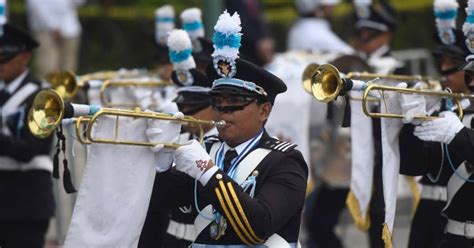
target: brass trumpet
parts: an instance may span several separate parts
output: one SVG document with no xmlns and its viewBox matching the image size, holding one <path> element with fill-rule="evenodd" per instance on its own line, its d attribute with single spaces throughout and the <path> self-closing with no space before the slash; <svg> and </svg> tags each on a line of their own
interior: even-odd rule
<svg viewBox="0 0 474 248">
<path fill-rule="evenodd" d="M 155 88 L 164 87 L 172 85 L 171 81 L 155 80 L 148 80 L 144 81 L 136 80 L 105 80 L 101 86 L 100 94 L 101 100 L 104 106 L 112 108 L 117 107 L 134 108 L 140 106 L 136 102 L 132 103 L 115 103 L 107 99 L 107 91 L 113 88 L 121 88 L 132 87 L 136 88 L 140 87 L 151 88 Z"/>
<path fill-rule="evenodd" d="M 87 140 L 84 142 L 97 143 L 148 146 L 155 146 L 156 144 L 146 141 L 122 140 L 118 140 L 118 132 L 119 128 L 118 123 L 119 117 L 149 118 L 154 119 L 169 121 L 179 122 L 185 125 L 195 125 L 200 127 L 200 141 L 202 142 L 204 133 L 203 126 L 216 126 L 220 127 L 225 125 L 225 121 L 208 121 L 197 119 L 191 116 L 184 116 L 184 118 L 177 118 L 172 115 L 158 112 L 145 112 L 139 109 L 131 110 L 121 110 L 109 108 L 102 108 L 94 106 L 65 103 L 59 93 L 49 88 L 38 93 L 34 100 L 33 105 L 28 114 L 28 126 L 32 134 L 39 138 L 47 138 L 60 124 L 63 119 L 80 116 L 85 116 L 91 118 L 85 121 L 80 119 L 76 120 L 76 132 L 78 132 L 80 123 L 87 122 L 86 134 Z M 113 139 L 97 139 L 92 136 L 92 128 L 98 118 L 104 116 L 116 116 L 115 134 Z M 181 144 L 169 143 L 163 145 L 168 148 L 178 148 Z M 80 139 L 80 134 L 77 139 Z"/>
<path fill-rule="evenodd" d="M 361 87 L 346 77 L 341 77 L 341 73 L 337 69 L 337 68 L 329 64 L 323 64 L 325 65 L 318 66 L 311 75 L 311 88 L 313 96 L 319 101 L 325 102 L 329 102 L 333 100 L 342 93 L 341 91 L 346 92 L 351 90 L 355 87 Z M 374 84 L 366 84 L 359 89 L 364 91 L 362 99 L 363 112 L 368 116 L 375 118 L 404 118 L 403 114 L 383 113 L 373 113 L 368 111 L 367 102 L 372 90 L 377 90 L 381 92 L 386 91 L 394 91 L 407 94 L 418 94 L 452 98 L 457 105 L 459 118 L 463 118 L 463 112 L 460 100 L 465 98 L 474 99 L 474 95 L 468 95 L 460 93 L 451 93 L 443 91 L 404 88 L 389 86 Z M 384 79 L 390 79 L 395 80 L 402 79 L 408 79 L 419 80 L 416 76 L 387 75 Z M 422 116 L 415 116 L 416 119 L 429 120 L 438 117 Z M 355 77 L 360 75 L 354 74 L 350 77 Z M 370 74 L 373 76 L 380 76 L 376 74 Z"/>
</svg>

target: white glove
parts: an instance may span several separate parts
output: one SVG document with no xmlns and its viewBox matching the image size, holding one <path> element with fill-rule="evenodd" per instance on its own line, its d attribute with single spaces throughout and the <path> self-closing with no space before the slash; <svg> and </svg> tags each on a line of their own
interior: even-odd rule
<svg viewBox="0 0 474 248">
<path fill-rule="evenodd" d="M 399 100 L 401 105 L 402 113 L 404 116 L 403 123 L 411 123 L 415 125 L 418 125 L 423 121 L 414 119 L 415 116 L 426 116 L 426 103 L 425 99 L 422 95 L 418 94 L 410 94 L 401 93 L 399 96 Z M 399 83 L 396 87 L 403 88 L 407 88 L 407 83 Z M 417 83 L 414 88 L 419 89 L 421 88 L 421 84 Z"/>
<path fill-rule="evenodd" d="M 212 163 L 211 157 L 206 151 L 202 145 L 195 140 L 191 140 L 191 141 L 177 149 L 175 153 L 175 168 L 180 171 L 185 173 L 192 177 L 192 178 L 199 179 L 206 170 L 207 166 L 212 167 L 209 163 Z"/>
<path fill-rule="evenodd" d="M 157 164 L 156 169 L 158 172 L 162 172 L 168 170 L 171 166 L 173 159 L 174 149 L 170 148 L 164 148 L 164 143 L 176 143 L 179 139 L 181 128 L 181 123 L 177 122 L 159 120 L 155 119 L 147 119 L 148 128 L 146 130 L 146 134 L 150 142 L 155 143 L 160 143 L 151 148 L 151 149 L 156 155 Z M 172 116 L 179 118 L 183 118 L 183 114 L 181 112 L 177 112 Z"/>
<path fill-rule="evenodd" d="M 447 111 L 440 113 L 440 118 L 430 121 L 426 121 L 422 122 L 420 126 L 416 126 L 413 134 L 422 140 L 427 141 L 439 142 L 449 144 L 453 140 L 456 135 L 464 126 L 455 113 Z"/>
</svg>

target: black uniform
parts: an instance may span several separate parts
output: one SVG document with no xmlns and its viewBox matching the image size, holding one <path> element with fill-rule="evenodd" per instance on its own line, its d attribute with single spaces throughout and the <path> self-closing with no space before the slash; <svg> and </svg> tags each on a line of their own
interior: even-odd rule
<svg viewBox="0 0 474 248">
<path fill-rule="evenodd" d="M 304 203 L 308 172 L 307 166 L 300 152 L 294 149 L 295 145 L 279 146 L 287 149 L 279 149 L 277 145 L 283 143 L 270 137 L 265 131 L 256 148 L 273 149 L 258 165 L 255 169 L 258 173 L 254 199 L 220 169 L 213 175 L 207 184 L 202 187 L 198 182 L 198 204 L 201 209 L 210 204 L 228 220 L 228 226 L 223 237 L 216 241 L 210 237 L 210 224 L 199 234 L 195 242 L 197 244 L 218 244 L 222 245 L 239 244 L 263 244 L 267 238 L 276 233 L 290 243 L 294 243 L 298 240 L 302 208 Z M 180 172 L 172 169 L 164 173 L 160 173 L 157 180 L 160 197 L 156 199 L 162 207 L 177 207 L 192 204 L 194 198 L 193 189 L 195 180 Z"/>
<path fill-rule="evenodd" d="M 1 199 L 0 210 L 0 247 L 43 247 L 44 243 L 44 237 L 48 227 L 49 219 L 54 215 L 54 200 L 53 196 L 51 175 L 50 171 L 38 169 L 22 170 L 21 166 L 14 170 L 3 170 L 0 164 L 0 195 Z M 0 133 L 0 158 L 7 158 L 12 159 L 20 163 L 28 163 L 37 156 L 42 155 L 49 155 L 51 148 L 51 138 L 45 139 L 39 139 L 33 136 L 28 129 L 26 118 L 36 92 L 27 97 L 20 105 L 19 112 L 4 118 L 2 128 L 7 128 L 11 134 Z M 38 91 L 41 87 L 41 82 L 29 72 L 26 77 L 12 95 L 6 93 L 0 94 L 0 106 L 3 106 L 11 98 L 15 96 L 24 86 L 30 83 L 38 87 Z"/>
<path fill-rule="evenodd" d="M 428 173 L 436 173 L 442 160 L 440 143 L 430 142 L 425 142 L 420 140 L 412 134 L 413 130 L 413 126 L 409 125 L 405 125 L 400 136 L 400 144 L 401 166 L 406 174 L 421 175 Z M 468 200 L 474 191 L 474 184 L 466 181 L 454 196 L 448 207 L 443 211 L 443 215 L 448 219 L 463 222 L 474 221 L 474 216 L 472 209 L 474 209 L 474 202 Z M 448 145 L 449 155 L 453 166 L 456 170 L 465 159 L 470 164 L 474 163 L 474 154 L 471 152 L 474 147 L 474 130 L 467 128 L 463 128 L 455 137 L 452 142 Z M 474 239 L 468 239 L 462 236 L 446 233 L 440 247 L 472 247 L 474 244 Z M 447 159 L 448 154 L 445 150 L 445 159 L 443 171 L 440 180 L 447 181 L 456 176 Z M 436 222 L 436 216 L 429 217 Z M 425 221 L 424 226 L 431 225 Z M 473 181 L 473 175 L 468 178 Z"/>
</svg>

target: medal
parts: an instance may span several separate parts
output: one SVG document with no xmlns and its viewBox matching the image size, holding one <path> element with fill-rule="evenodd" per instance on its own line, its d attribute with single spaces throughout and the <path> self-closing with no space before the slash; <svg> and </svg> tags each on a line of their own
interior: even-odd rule
<svg viewBox="0 0 474 248">
<path fill-rule="evenodd" d="M 219 231 L 220 237 L 226 234 L 225 233 L 225 232 L 227 228 L 227 222 L 225 218 L 223 217 L 225 216 L 221 216 L 219 223 Z"/>
<path fill-rule="evenodd" d="M 210 226 L 210 237 L 215 240 L 216 240 L 220 239 L 221 235 L 220 236 L 219 224 L 215 221 L 213 221 Z"/>
<path fill-rule="evenodd" d="M 213 221 L 210 226 L 210 237 L 215 240 L 219 240 L 224 234 L 225 236 L 225 231 L 227 228 L 227 223 L 226 219 L 222 216 L 219 218 L 219 222 Z"/>
</svg>

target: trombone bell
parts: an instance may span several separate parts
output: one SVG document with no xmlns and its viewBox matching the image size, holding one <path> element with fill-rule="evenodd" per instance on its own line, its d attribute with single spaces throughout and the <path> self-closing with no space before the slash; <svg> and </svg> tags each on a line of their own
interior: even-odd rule
<svg viewBox="0 0 474 248">
<path fill-rule="evenodd" d="M 314 63 L 310 63 L 305 69 L 303 73 L 302 78 L 303 86 L 304 90 L 310 94 L 312 94 L 311 83 L 312 78 L 314 74 L 314 73 L 319 65 L 320 64 Z"/>
<path fill-rule="evenodd" d="M 332 65 L 328 64 L 324 64 L 317 67 L 314 72 L 310 82 L 311 82 L 311 87 L 313 96 L 319 101 L 325 102 L 329 102 L 334 100 L 339 94 L 341 90 L 344 86 L 344 81 L 341 79 L 340 74 L 336 67 Z"/>
<path fill-rule="evenodd" d="M 28 126 L 32 134 L 36 137 L 41 138 L 45 138 L 51 135 L 51 134 L 61 122 L 64 114 L 64 102 L 61 96 L 54 90 L 48 89 L 39 92 L 34 99 L 33 104 L 29 111 L 28 116 Z"/>
<path fill-rule="evenodd" d="M 77 92 L 81 86 L 79 85 L 78 84 L 76 78 L 74 74 L 68 71 L 57 71 L 59 72 L 55 72 L 47 74 L 45 78 L 53 87 L 63 98 L 64 99 L 69 99 L 73 97 L 77 94 Z"/>
</svg>

